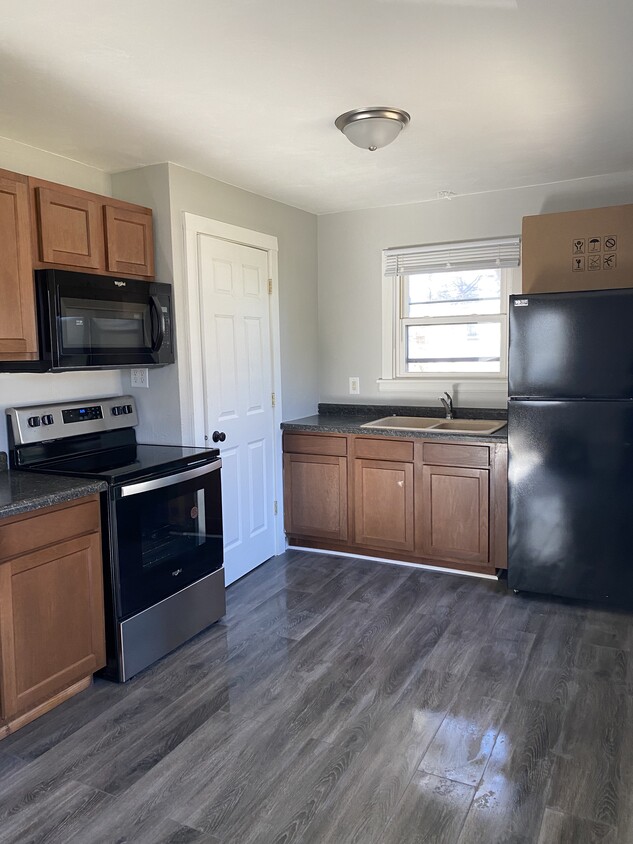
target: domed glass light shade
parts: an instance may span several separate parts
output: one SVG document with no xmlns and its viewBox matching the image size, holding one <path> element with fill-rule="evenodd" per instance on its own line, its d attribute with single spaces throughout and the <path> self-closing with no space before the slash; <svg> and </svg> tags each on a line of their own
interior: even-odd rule
<svg viewBox="0 0 633 844">
<path fill-rule="evenodd" d="M 372 107 L 353 110 L 340 115 L 335 122 L 335 126 L 356 146 L 373 151 L 386 146 L 396 139 L 400 132 L 410 122 L 410 114 L 400 109 L 388 107 Z"/>
</svg>

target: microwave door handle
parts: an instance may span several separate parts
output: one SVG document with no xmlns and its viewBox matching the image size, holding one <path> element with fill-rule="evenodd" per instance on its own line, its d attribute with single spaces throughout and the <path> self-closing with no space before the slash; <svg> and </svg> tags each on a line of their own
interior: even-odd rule
<svg viewBox="0 0 633 844">
<path fill-rule="evenodd" d="M 151 339 L 151 351 L 155 352 L 159 351 L 163 344 L 165 332 L 165 319 L 160 302 L 160 301 L 156 295 L 150 295 L 150 309 L 156 312 L 157 322 L 157 335 L 154 341 L 153 328 L 153 319 L 151 319 L 151 330 L 152 334 Z"/>
</svg>

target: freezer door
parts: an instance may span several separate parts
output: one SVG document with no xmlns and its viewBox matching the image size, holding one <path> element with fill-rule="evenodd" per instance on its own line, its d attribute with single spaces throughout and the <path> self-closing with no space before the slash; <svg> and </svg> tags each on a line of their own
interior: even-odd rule
<svg viewBox="0 0 633 844">
<path fill-rule="evenodd" d="M 570 398 L 633 398 L 633 344 L 630 339 L 633 328 L 633 289 L 510 296 L 509 395 L 515 397 Z"/>
<path fill-rule="evenodd" d="M 508 583 L 514 589 L 575 598 L 606 600 L 633 607 L 633 402 L 551 402 L 510 400 L 508 424 L 509 468 Z"/>
</svg>

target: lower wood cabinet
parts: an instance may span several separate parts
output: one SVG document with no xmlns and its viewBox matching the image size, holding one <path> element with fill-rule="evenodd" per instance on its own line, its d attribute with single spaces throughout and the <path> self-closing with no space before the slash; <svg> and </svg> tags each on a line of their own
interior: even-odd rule
<svg viewBox="0 0 633 844">
<path fill-rule="evenodd" d="M 95 496 L 0 521 L 0 738 L 32 720 L 88 685 L 94 672 L 105 665 L 104 611 L 99 499 Z"/>
<path fill-rule="evenodd" d="M 288 534 L 341 541 L 347 539 L 348 508 L 347 503 L 347 461 L 346 457 L 318 454 L 284 454 L 284 495 L 285 529 Z"/>
<path fill-rule="evenodd" d="M 490 473 L 487 469 L 422 465 L 420 469 L 420 487 L 417 504 L 419 530 L 419 549 L 424 556 L 442 559 L 452 559 L 475 563 L 489 563 L 489 495 Z"/>
<path fill-rule="evenodd" d="M 354 456 L 354 493 L 353 497 L 354 519 L 354 544 L 391 552 L 414 552 L 414 483 L 413 460 L 414 452 L 412 442 L 404 439 L 383 439 L 376 437 L 354 436 L 351 443 L 351 450 Z"/>
<path fill-rule="evenodd" d="M 506 443 L 489 441 L 389 438 L 361 435 L 336 435 L 285 432 L 284 437 L 285 529 L 292 543 L 333 550 L 345 550 L 488 573 L 507 566 L 506 542 L 507 514 Z"/>
</svg>

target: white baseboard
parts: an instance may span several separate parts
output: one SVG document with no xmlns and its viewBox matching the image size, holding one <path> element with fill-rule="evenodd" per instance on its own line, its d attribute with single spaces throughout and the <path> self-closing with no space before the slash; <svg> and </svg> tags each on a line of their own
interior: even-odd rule
<svg viewBox="0 0 633 844">
<path fill-rule="evenodd" d="M 347 557 L 362 560 L 368 560 L 386 564 L 430 571 L 437 573 L 451 574 L 495 581 L 500 579 L 498 575 L 485 574 L 454 569 L 442 566 L 437 566 L 428 564 L 407 562 L 378 557 L 362 555 L 346 552 L 318 549 L 300 546 L 288 545 L 286 550 L 294 550 L 326 555 Z"/>
</svg>

